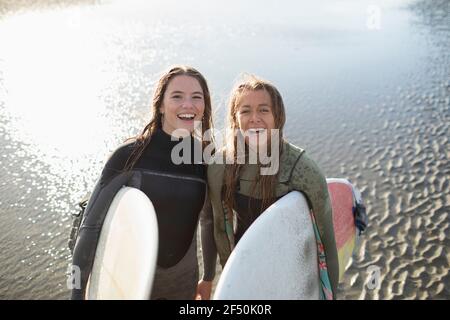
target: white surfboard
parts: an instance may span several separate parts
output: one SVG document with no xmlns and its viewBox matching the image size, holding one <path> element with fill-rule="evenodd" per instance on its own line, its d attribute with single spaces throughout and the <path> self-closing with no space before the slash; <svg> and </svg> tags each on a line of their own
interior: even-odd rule
<svg viewBox="0 0 450 320">
<path fill-rule="evenodd" d="M 124 186 L 114 197 L 104 222 L 97 247 L 94 263 L 87 289 L 87 299 L 149 299 L 157 260 L 158 244 L 158 227 L 154 208 L 149 198 L 139 189 Z"/>
<path fill-rule="evenodd" d="M 251 299 L 274 300 L 283 299 L 292 300 L 319 299 L 319 281 L 317 247 L 308 205 L 305 198 L 300 192 L 294 191 L 281 198 L 260 215 L 244 234 L 232 252 L 224 268 L 215 291 L 214 299 L 235 299 L 240 300 Z"/>
</svg>

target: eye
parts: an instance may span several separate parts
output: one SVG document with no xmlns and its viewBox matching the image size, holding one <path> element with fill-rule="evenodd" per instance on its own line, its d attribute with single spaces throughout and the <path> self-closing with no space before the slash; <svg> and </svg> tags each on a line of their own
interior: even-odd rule
<svg viewBox="0 0 450 320">
<path fill-rule="evenodd" d="M 239 110 L 239 114 L 246 114 L 250 111 L 247 109 L 242 109 L 244 110 Z"/>
<path fill-rule="evenodd" d="M 264 108 L 260 111 L 263 113 L 269 113 L 270 111 L 270 109 L 266 108 Z"/>
<path fill-rule="evenodd" d="M 193 99 L 197 100 L 201 100 L 204 98 L 201 96 L 194 96 Z"/>
<path fill-rule="evenodd" d="M 182 98 L 181 95 L 177 94 L 175 95 L 173 95 L 172 98 L 175 99 L 181 99 Z"/>
</svg>

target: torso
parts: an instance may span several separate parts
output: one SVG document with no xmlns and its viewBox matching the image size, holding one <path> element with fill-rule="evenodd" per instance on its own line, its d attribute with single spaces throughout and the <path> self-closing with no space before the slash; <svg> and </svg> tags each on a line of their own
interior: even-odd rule
<svg viewBox="0 0 450 320">
<path fill-rule="evenodd" d="M 177 264 L 184 256 L 192 243 L 196 229 L 200 212 L 203 206 L 206 194 L 206 169 L 203 164 L 183 163 L 178 165 L 174 164 L 171 158 L 172 149 L 179 141 L 171 141 L 171 136 L 159 129 L 151 139 L 149 144 L 133 169 L 141 171 L 143 175 L 141 190 L 149 197 L 155 209 L 158 221 L 159 237 L 158 267 L 168 268 Z M 109 161 L 111 171 L 122 170 L 132 151 L 133 143 L 123 145 L 117 150 Z"/>
</svg>

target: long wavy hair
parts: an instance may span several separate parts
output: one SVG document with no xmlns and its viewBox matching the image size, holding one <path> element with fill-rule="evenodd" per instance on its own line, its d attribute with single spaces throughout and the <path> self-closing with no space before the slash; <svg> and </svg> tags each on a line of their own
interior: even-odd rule
<svg viewBox="0 0 450 320">
<path fill-rule="evenodd" d="M 134 147 L 124 167 L 124 171 L 128 171 L 132 169 L 139 160 L 157 129 L 162 129 L 162 117 L 161 108 L 166 90 L 171 80 L 178 76 L 184 75 L 189 76 L 198 80 L 203 92 L 205 106 L 202 121 L 202 132 L 193 132 L 193 135 L 201 136 L 199 137 L 202 142 L 202 151 L 209 143 L 202 138 L 203 132 L 213 128 L 212 127 L 212 111 L 211 98 L 206 79 L 204 77 L 199 71 L 192 67 L 180 65 L 172 67 L 160 77 L 153 96 L 151 108 L 152 114 L 152 118 L 140 134 L 134 137 L 127 139 L 127 141 L 134 141 Z"/>
<path fill-rule="evenodd" d="M 281 155 L 283 140 L 283 130 L 286 118 L 284 104 L 281 95 L 274 85 L 267 81 L 253 75 L 247 75 L 239 82 L 232 91 L 228 107 L 228 126 L 229 130 L 226 140 L 226 147 L 225 149 L 227 158 L 232 159 L 231 164 L 225 164 L 224 183 L 222 190 L 222 195 L 228 212 L 232 212 L 235 202 L 235 194 L 239 177 L 243 164 L 239 164 L 237 160 L 238 158 L 237 140 L 240 136 L 235 134 L 239 129 L 239 125 L 237 119 L 237 113 L 240 99 L 244 92 L 249 90 L 254 91 L 264 90 L 268 93 L 271 99 L 271 108 L 275 124 L 275 129 L 279 130 L 279 151 Z M 273 202 L 275 198 L 275 189 L 278 177 L 278 174 L 270 175 L 260 175 L 261 164 L 258 161 L 258 174 L 252 186 L 252 198 L 259 192 L 262 201 L 260 211 L 261 212 L 268 208 Z M 248 147 L 246 144 L 246 156 L 248 152 Z"/>
</svg>

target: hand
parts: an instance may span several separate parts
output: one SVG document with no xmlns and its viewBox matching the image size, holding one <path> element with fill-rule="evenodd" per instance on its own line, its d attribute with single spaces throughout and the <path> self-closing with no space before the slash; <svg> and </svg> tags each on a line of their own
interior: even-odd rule
<svg viewBox="0 0 450 320">
<path fill-rule="evenodd" d="M 212 289 L 212 281 L 208 281 L 200 280 L 197 285 L 196 300 L 210 300 L 211 293 Z"/>
</svg>

